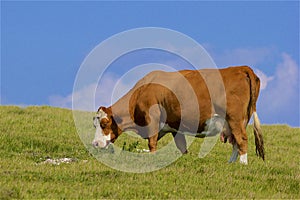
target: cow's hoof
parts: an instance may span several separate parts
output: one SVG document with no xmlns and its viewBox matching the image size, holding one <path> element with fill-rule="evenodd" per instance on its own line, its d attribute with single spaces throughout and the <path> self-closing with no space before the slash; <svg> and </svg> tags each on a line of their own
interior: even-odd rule
<svg viewBox="0 0 300 200">
<path fill-rule="evenodd" d="M 248 164 L 247 157 L 247 153 L 240 156 L 240 163 L 246 165 Z"/>
<path fill-rule="evenodd" d="M 188 150 L 186 150 L 181 153 L 183 154 L 187 154 L 188 152 Z"/>
</svg>

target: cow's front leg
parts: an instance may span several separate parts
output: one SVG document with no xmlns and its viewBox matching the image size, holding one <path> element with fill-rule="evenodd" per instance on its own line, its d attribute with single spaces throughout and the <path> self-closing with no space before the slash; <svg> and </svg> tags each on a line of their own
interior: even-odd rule
<svg viewBox="0 0 300 200">
<path fill-rule="evenodd" d="M 155 151 L 156 153 L 157 148 L 158 134 L 156 134 L 148 138 L 148 145 L 150 152 L 154 153 Z"/>
</svg>

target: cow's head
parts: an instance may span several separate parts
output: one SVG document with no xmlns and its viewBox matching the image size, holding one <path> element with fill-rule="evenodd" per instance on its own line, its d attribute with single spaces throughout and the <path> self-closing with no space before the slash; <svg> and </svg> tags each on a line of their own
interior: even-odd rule
<svg viewBox="0 0 300 200">
<path fill-rule="evenodd" d="M 96 116 L 93 119 L 94 127 L 96 128 L 95 137 L 92 143 L 93 146 L 97 148 L 97 147 L 104 148 L 108 147 L 109 144 L 114 142 L 120 133 L 120 129 L 118 127 L 116 122 L 113 117 L 112 112 L 110 108 L 100 107 L 97 112 Z"/>
</svg>

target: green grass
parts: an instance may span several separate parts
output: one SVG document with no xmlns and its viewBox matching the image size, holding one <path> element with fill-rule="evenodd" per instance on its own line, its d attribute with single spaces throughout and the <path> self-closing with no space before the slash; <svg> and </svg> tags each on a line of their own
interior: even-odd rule
<svg viewBox="0 0 300 200">
<path fill-rule="evenodd" d="M 189 149 L 189 154 L 183 156 L 170 165 L 154 172 L 137 174 L 118 171 L 110 168 L 98 161 L 88 152 L 78 136 L 73 119 L 72 111 L 63 109 L 48 107 L 29 107 L 25 109 L 11 106 L 1 106 L 0 111 L 0 199 L 21 198 L 80 198 L 146 199 L 163 199 L 168 198 L 172 199 L 235 198 L 277 198 L 299 199 L 300 167 L 299 157 L 300 153 L 300 129 L 284 125 L 262 126 L 265 141 L 266 157 L 265 162 L 256 157 L 252 126 L 248 126 L 249 146 L 248 158 L 249 164 L 245 166 L 238 163 L 230 164 L 226 163 L 231 153 L 231 145 L 218 142 L 210 153 L 203 159 L 198 158 L 199 149 L 204 139 L 196 139 Z M 147 148 L 147 142 L 141 139 L 129 137 L 124 134 L 116 142 L 115 146 L 129 150 L 134 151 L 134 147 Z M 76 162 L 58 165 L 42 164 L 47 158 L 62 158 L 65 157 L 77 158 Z M 159 147 L 163 146 L 172 138 L 168 135 L 159 142 Z M 91 123 L 86 125 L 91 127 L 91 131 L 94 131 Z"/>
</svg>

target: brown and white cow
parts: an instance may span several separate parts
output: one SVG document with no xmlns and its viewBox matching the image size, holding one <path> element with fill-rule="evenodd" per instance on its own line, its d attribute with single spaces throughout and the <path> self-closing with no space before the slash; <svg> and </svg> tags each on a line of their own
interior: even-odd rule
<svg viewBox="0 0 300 200">
<path fill-rule="evenodd" d="M 185 70 L 174 72 L 155 71 L 148 74 L 143 78 L 125 95 L 110 107 L 100 107 L 94 120 L 94 124 L 96 128 L 95 138 L 92 144 L 96 147 L 104 148 L 115 141 L 122 132 L 129 130 L 133 130 L 142 137 L 148 140 L 148 145 L 151 152 L 155 152 L 157 147 L 157 143 L 159 139 L 169 132 L 173 134 L 176 146 L 183 153 L 187 152 L 185 136 L 181 133 L 190 132 L 196 136 L 200 136 L 211 135 L 207 131 L 207 122 L 212 121 L 218 121 L 218 118 L 224 119 L 225 123 L 219 131 L 222 143 L 228 141 L 233 144 L 233 150 L 229 162 L 234 162 L 240 154 L 240 163 L 247 164 L 248 136 L 247 138 L 246 127 L 253 114 L 256 154 L 264 160 L 264 147 L 260 124 L 256 111 L 256 102 L 259 94 L 260 86 L 260 81 L 251 68 L 247 66 L 239 66 L 219 69 Z"/>
</svg>

